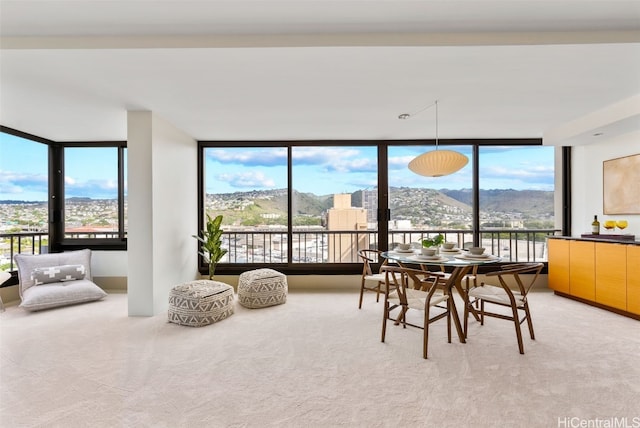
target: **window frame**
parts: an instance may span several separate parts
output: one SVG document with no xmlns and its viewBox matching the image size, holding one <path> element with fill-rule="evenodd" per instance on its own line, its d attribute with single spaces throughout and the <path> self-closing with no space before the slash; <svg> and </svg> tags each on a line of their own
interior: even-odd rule
<svg viewBox="0 0 640 428">
<path fill-rule="evenodd" d="M 378 245 L 382 248 L 387 248 L 389 231 L 388 225 L 389 215 L 388 172 L 388 146 L 436 146 L 436 139 L 420 139 L 418 140 L 338 140 L 252 141 L 220 141 L 202 140 L 198 141 L 198 230 L 202 230 L 204 226 L 204 217 L 206 192 L 204 180 L 205 160 L 205 149 L 210 148 L 273 147 L 286 147 L 288 151 L 288 182 L 289 204 L 288 208 L 289 220 L 287 232 L 291 243 L 292 219 L 292 148 L 298 146 L 330 147 L 335 146 L 373 146 L 378 148 Z M 480 243 L 479 174 L 479 148 L 487 146 L 542 146 L 542 138 L 509 138 L 505 139 L 438 139 L 438 146 L 469 146 L 472 150 L 473 225 L 472 230 L 474 245 Z M 224 275 L 237 275 L 247 270 L 265 267 L 275 268 L 286 274 L 303 274 L 348 275 L 361 273 L 362 263 L 219 263 L 216 268 L 216 273 Z M 206 274 L 209 269 L 200 255 L 198 266 L 200 273 Z M 563 188 L 563 193 L 568 189 Z"/>
<path fill-rule="evenodd" d="M 125 157 L 126 141 L 110 141 L 58 142 L 41 137 L 8 127 L 0 125 L 0 132 L 43 144 L 48 147 L 48 208 L 49 212 L 48 219 L 49 226 L 48 230 L 49 252 L 59 252 L 71 250 L 88 248 L 94 250 L 110 250 L 127 251 L 127 241 L 124 220 Z M 64 147 L 113 147 L 118 149 L 118 229 L 118 238 L 92 238 L 88 239 L 70 238 L 64 238 Z"/>
<path fill-rule="evenodd" d="M 96 142 L 53 142 L 49 144 L 49 195 L 50 199 L 49 210 L 49 239 L 51 252 L 58 252 L 88 248 L 94 250 L 110 250 L 127 251 L 127 243 L 124 216 L 124 206 L 125 200 L 124 191 L 125 183 L 124 158 L 127 141 L 98 141 Z M 65 238 L 65 224 L 64 220 L 65 200 L 64 179 L 65 175 L 64 148 L 117 148 L 118 210 L 118 238 Z"/>
</svg>

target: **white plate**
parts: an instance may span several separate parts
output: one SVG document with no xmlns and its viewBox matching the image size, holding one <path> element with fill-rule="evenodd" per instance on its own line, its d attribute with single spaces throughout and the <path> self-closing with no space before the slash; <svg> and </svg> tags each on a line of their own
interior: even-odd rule
<svg viewBox="0 0 640 428">
<path fill-rule="evenodd" d="M 410 257 L 410 258 L 417 261 L 432 262 L 445 262 L 449 260 L 449 259 L 438 256 L 430 256 L 417 255 Z"/>
<path fill-rule="evenodd" d="M 446 249 L 441 249 L 440 252 L 443 253 L 459 253 L 460 251 L 460 249 L 456 248 L 448 250 Z"/>
<path fill-rule="evenodd" d="M 468 252 L 462 255 L 466 256 L 464 257 L 473 258 L 488 258 L 490 255 L 486 253 L 475 255 Z"/>
<path fill-rule="evenodd" d="M 485 260 L 496 260 L 500 258 L 498 257 L 493 255 L 487 254 L 485 254 L 478 256 L 467 254 L 461 254 L 463 255 L 455 256 L 455 258 L 463 260 L 474 260 L 478 261 Z"/>
<path fill-rule="evenodd" d="M 405 250 L 399 249 L 395 249 L 392 251 L 399 253 L 413 253 L 414 251 L 413 249 Z"/>
</svg>

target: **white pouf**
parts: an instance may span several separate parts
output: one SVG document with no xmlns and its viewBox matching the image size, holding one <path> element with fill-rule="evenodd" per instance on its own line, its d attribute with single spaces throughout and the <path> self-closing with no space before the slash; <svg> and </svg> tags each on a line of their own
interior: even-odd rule
<svg viewBox="0 0 640 428">
<path fill-rule="evenodd" d="M 233 287 L 225 283 L 208 280 L 197 280 L 175 286 L 170 292 L 169 298 L 168 321 L 174 323 L 187 326 L 200 327 L 220 321 L 230 316 L 234 313 L 233 303 L 234 295 Z"/>
<path fill-rule="evenodd" d="M 248 308 L 260 308 L 277 305 L 285 304 L 288 290 L 287 279 L 285 275 L 272 269 L 265 268 L 250 271 L 242 273 L 239 277 L 238 290 L 238 300 L 241 305 Z"/>
</svg>

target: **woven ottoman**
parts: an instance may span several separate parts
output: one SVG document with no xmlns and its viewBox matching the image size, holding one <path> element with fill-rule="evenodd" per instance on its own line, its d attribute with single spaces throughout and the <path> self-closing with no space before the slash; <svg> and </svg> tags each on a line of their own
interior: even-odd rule
<svg viewBox="0 0 640 428">
<path fill-rule="evenodd" d="M 261 308 L 285 303 L 288 290 L 287 279 L 285 275 L 272 269 L 265 268 L 250 271 L 242 273 L 239 277 L 238 290 L 238 299 L 240 304 L 247 308 Z"/>
<path fill-rule="evenodd" d="M 197 280 L 175 286 L 170 292 L 169 298 L 168 321 L 174 323 L 187 326 L 199 327 L 208 325 L 222 320 L 230 316 L 234 313 L 233 303 L 234 295 L 233 287 L 225 283 L 208 280 Z"/>
</svg>

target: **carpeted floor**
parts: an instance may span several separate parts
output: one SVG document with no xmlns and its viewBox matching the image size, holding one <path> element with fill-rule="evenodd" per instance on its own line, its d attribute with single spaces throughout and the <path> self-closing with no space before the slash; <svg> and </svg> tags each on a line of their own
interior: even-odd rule
<svg viewBox="0 0 640 428">
<path fill-rule="evenodd" d="M 446 341 L 446 322 L 440 321 L 431 326 L 429 360 L 421 359 L 421 330 L 389 325 L 386 344 L 380 342 L 382 303 L 376 303 L 374 294 L 366 295 L 362 311 L 357 309 L 356 293 L 291 293 L 285 305 L 251 310 L 236 305 L 236 314 L 222 322 L 202 328 L 190 328 L 167 323 L 165 314 L 149 318 L 127 318 L 127 299 L 125 294 L 110 294 L 104 301 L 31 314 L 12 306 L 0 315 L 1 351 L 0 427 L 501 427 L 567 427 L 598 420 L 620 421 L 640 427 L 640 322 L 538 290 L 530 298 L 537 341 L 525 337 L 525 355 L 519 355 L 512 323 L 489 318 L 483 327 L 473 321 L 468 342 Z"/>
</svg>

